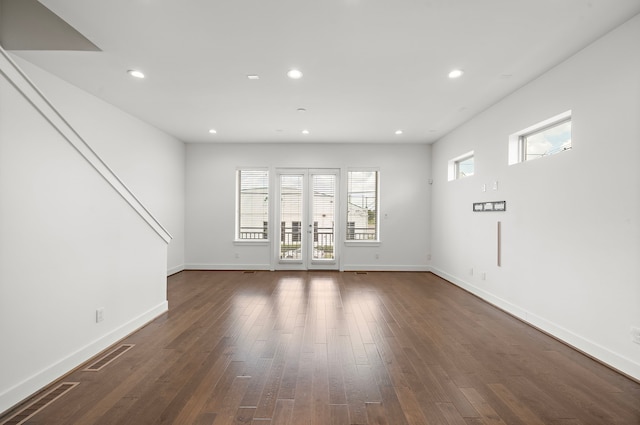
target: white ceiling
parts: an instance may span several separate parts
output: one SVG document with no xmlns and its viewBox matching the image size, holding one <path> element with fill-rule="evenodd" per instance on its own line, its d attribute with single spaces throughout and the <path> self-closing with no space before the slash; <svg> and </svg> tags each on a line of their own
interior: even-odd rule
<svg viewBox="0 0 640 425">
<path fill-rule="evenodd" d="M 640 12 L 640 0 L 81 0 L 40 0 L 45 5 L 103 51 L 15 51 L 25 59 L 186 142 L 432 142 L 581 49 L 615 27 Z M 301 80 L 287 79 L 286 70 L 296 67 L 305 74 Z M 136 68 L 148 75 L 143 81 L 131 78 L 125 71 Z M 455 67 L 466 71 L 458 80 L 450 80 L 446 74 Z M 247 74 L 259 74 L 259 81 L 247 80 Z M 218 134 L 209 134 L 208 129 L 215 128 Z M 402 135 L 393 134 L 398 129 L 404 130 Z"/>
</svg>

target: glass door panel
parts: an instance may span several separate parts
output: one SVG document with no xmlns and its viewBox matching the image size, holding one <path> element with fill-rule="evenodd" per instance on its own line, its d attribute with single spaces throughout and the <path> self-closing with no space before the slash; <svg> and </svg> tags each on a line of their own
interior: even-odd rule
<svg viewBox="0 0 640 425">
<path fill-rule="evenodd" d="M 279 183 L 280 195 L 280 220 L 279 257 L 280 261 L 290 261 L 299 262 L 303 260 L 303 234 L 302 229 L 304 213 L 304 199 L 303 195 L 304 179 L 304 174 L 281 174 Z"/>
<path fill-rule="evenodd" d="M 312 261 L 335 261 L 335 242 L 336 196 L 336 174 L 311 174 L 311 196 L 310 223 L 312 230 L 312 248 L 310 253 Z"/>
<path fill-rule="evenodd" d="M 277 236 L 274 242 L 275 254 L 273 258 L 275 269 L 288 270 L 322 269 L 338 269 L 338 251 L 336 231 L 336 223 L 338 211 L 338 170 L 277 169 L 277 199 L 275 215 L 278 227 L 274 232 Z"/>
</svg>

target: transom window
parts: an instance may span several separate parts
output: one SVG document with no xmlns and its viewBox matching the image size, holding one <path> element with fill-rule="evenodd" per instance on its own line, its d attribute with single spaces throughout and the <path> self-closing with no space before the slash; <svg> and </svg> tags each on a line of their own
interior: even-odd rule
<svg viewBox="0 0 640 425">
<path fill-rule="evenodd" d="M 346 239 L 353 241 L 377 241 L 379 237 L 378 214 L 379 192 L 379 171 L 369 170 L 367 171 L 348 171 L 347 186 L 347 216 Z"/>
<path fill-rule="evenodd" d="M 466 177 L 473 176 L 475 172 L 475 168 L 474 151 L 471 151 L 452 159 L 448 163 L 448 181 L 460 179 Z"/>
<path fill-rule="evenodd" d="M 471 155 L 459 160 L 455 162 L 456 168 L 456 178 L 461 178 L 474 175 L 474 158 L 473 153 Z"/>
<path fill-rule="evenodd" d="M 509 147 L 509 164 L 528 161 L 570 150 L 572 147 L 572 128 L 571 111 L 566 112 L 551 118 L 521 131 L 510 136 Z"/>
<path fill-rule="evenodd" d="M 237 171 L 237 231 L 236 238 L 239 240 L 264 240 L 268 239 L 269 207 L 269 174 L 267 170 L 247 170 L 243 169 Z"/>
</svg>

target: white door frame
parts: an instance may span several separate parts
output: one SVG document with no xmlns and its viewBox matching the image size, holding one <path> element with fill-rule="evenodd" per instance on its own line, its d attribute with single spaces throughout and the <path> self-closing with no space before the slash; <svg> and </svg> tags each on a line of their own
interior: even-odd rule
<svg viewBox="0 0 640 425">
<path fill-rule="evenodd" d="M 340 241 L 340 193 L 341 188 L 340 181 L 340 169 L 336 168 L 319 169 L 313 168 L 277 168 L 275 174 L 275 195 L 273 228 L 271 234 L 274 235 L 272 249 L 272 270 L 314 270 L 319 269 L 340 270 L 340 249 L 338 241 Z M 334 259 L 313 259 L 313 251 L 314 233 L 312 213 L 313 192 L 313 182 L 312 175 L 335 175 L 334 214 L 333 234 L 334 254 Z M 300 235 L 300 249 L 299 258 L 285 259 L 280 258 L 281 226 L 281 179 L 282 175 L 295 175 L 302 176 L 302 211 Z"/>
</svg>

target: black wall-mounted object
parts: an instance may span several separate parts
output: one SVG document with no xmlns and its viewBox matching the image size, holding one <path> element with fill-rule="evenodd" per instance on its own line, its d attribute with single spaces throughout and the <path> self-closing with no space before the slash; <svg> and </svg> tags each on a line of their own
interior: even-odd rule
<svg viewBox="0 0 640 425">
<path fill-rule="evenodd" d="M 502 212 L 506 211 L 506 201 L 491 201 L 487 202 L 483 202 L 473 203 L 473 212 Z"/>
</svg>

